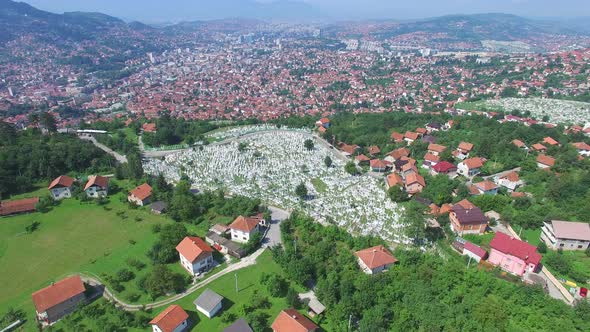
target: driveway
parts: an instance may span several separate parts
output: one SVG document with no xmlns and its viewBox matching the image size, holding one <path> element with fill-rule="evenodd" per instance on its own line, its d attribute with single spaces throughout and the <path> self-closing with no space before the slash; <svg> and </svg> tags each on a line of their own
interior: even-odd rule
<svg viewBox="0 0 590 332">
<path fill-rule="evenodd" d="M 288 211 L 275 207 L 270 206 L 269 209 L 271 212 L 271 220 L 270 224 L 269 229 L 263 242 L 263 247 L 271 247 L 277 245 L 282 245 L 281 235 L 280 228 L 280 224 L 282 221 L 287 219 L 290 215 Z"/>
</svg>

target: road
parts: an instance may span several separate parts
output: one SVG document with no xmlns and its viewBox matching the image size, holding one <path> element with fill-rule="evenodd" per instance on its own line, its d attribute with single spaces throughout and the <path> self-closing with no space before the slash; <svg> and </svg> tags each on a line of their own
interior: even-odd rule
<svg viewBox="0 0 590 332">
<path fill-rule="evenodd" d="M 487 176 L 485 176 L 481 177 L 485 180 L 489 179 L 493 179 L 495 177 L 501 177 L 508 174 L 512 172 L 520 172 L 521 168 L 522 167 L 518 167 L 513 169 L 501 172 Z"/>
<path fill-rule="evenodd" d="M 271 221 L 269 229 L 266 235 L 265 239 L 263 239 L 263 246 L 268 247 L 272 247 L 276 245 L 282 245 L 281 235 L 280 230 L 280 223 L 285 219 L 289 218 L 290 214 L 288 211 L 275 207 L 270 206 L 269 209 L 271 212 Z"/>
<path fill-rule="evenodd" d="M 127 163 L 127 159 L 125 155 L 122 155 L 113 150 L 106 146 L 98 142 L 94 137 L 90 136 L 86 137 L 87 136 L 81 136 L 80 139 L 91 141 L 93 144 L 102 150 L 111 155 L 120 163 Z"/>
</svg>

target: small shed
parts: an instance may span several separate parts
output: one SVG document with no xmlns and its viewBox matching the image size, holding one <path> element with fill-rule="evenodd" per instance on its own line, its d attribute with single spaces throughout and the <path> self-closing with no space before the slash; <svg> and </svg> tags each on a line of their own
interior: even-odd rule
<svg viewBox="0 0 590 332">
<path fill-rule="evenodd" d="M 244 318 L 240 318 L 231 325 L 222 331 L 225 332 L 253 332 L 252 328 L 247 323 Z"/>
<path fill-rule="evenodd" d="M 209 289 L 207 289 L 193 302 L 197 310 L 202 313 L 209 318 L 211 318 L 222 309 L 222 303 L 223 297 L 220 295 Z"/>
</svg>

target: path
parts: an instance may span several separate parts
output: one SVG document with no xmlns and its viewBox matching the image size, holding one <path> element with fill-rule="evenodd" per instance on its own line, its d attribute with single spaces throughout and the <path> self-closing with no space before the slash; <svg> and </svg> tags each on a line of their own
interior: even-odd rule
<svg viewBox="0 0 590 332">
<path fill-rule="evenodd" d="M 266 248 L 260 248 L 251 255 L 243 258 L 237 262 L 229 265 L 221 271 L 193 285 L 183 292 L 166 299 L 146 304 L 129 304 L 118 298 L 108 290 L 96 276 L 84 275 L 83 274 L 82 279 L 85 283 L 102 288 L 104 297 L 108 300 L 115 302 L 120 308 L 126 311 L 137 311 L 145 309 L 149 309 L 158 308 L 170 304 L 190 295 L 199 289 L 227 274 L 249 266 L 256 265 L 256 259 L 263 253 Z"/>
<path fill-rule="evenodd" d="M 98 142 L 94 137 L 90 136 L 81 136 L 80 139 L 85 140 L 91 141 L 93 144 L 102 150 L 111 155 L 120 163 L 127 163 L 127 159 L 125 155 L 122 155 L 106 146 L 105 145 Z"/>
<path fill-rule="evenodd" d="M 268 207 L 271 212 L 271 220 L 268 232 L 262 242 L 264 247 L 272 247 L 276 245 L 282 245 L 282 242 L 280 230 L 280 223 L 290 217 L 290 213 L 288 211 L 281 209 L 277 207 L 270 206 Z"/>
</svg>

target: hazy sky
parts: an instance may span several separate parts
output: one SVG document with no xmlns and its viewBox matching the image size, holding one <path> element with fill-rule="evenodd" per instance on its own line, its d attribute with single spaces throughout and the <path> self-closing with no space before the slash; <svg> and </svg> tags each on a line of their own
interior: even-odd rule
<svg viewBox="0 0 590 332">
<path fill-rule="evenodd" d="M 429 17 L 450 14 L 500 12 L 516 14 L 531 17 L 571 17 L 590 16 L 590 0 L 290 0 L 307 2 L 323 16 L 336 19 L 390 18 L 399 19 Z M 55 12 L 74 11 L 96 11 L 127 19 L 147 21 L 158 21 L 223 18 L 230 16 L 236 16 L 242 6 L 247 6 L 247 2 L 271 2 L 275 0 L 21 0 L 39 8 Z"/>
</svg>

